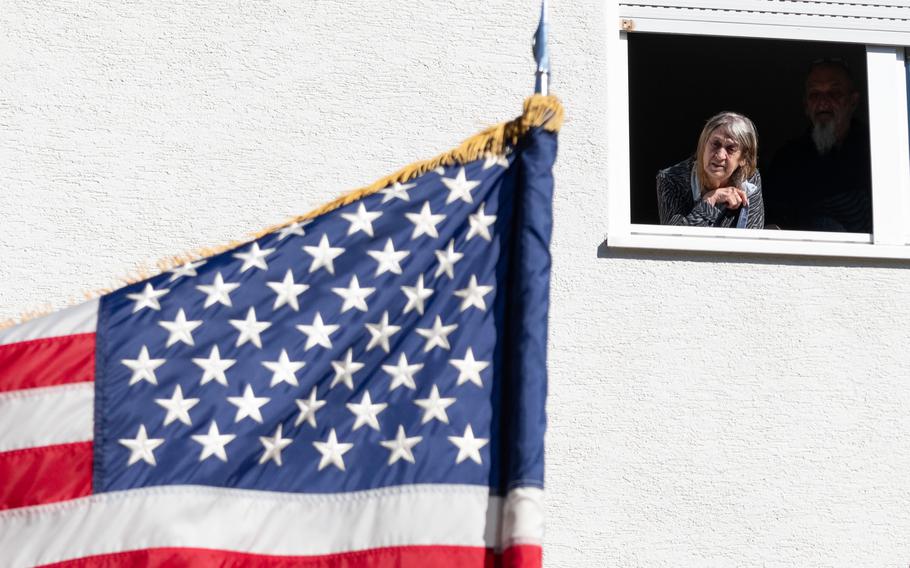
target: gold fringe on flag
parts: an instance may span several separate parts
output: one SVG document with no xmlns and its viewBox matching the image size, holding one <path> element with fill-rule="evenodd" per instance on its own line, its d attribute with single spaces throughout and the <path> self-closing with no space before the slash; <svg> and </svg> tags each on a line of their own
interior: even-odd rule
<svg viewBox="0 0 910 568">
<path fill-rule="evenodd" d="M 385 177 L 381 178 L 370 185 L 350 192 L 303 215 L 255 233 L 256 239 L 294 223 L 310 219 L 344 206 L 370 195 L 395 183 L 403 183 L 420 176 L 440 166 L 463 164 L 491 155 L 502 155 L 508 146 L 515 144 L 519 138 L 535 127 L 541 127 L 553 132 L 558 132 L 563 122 L 563 109 L 557 98 L 553 96 L 534 95 L 525 100 L 523 114 L 514 120 L 491 127 L 463 141 L 457 148 L 430 159 L 412 163 Z"/>
<path fill-rule="evenodd" d="M 563 106 L 555 96 L 533 95 L 525 100 L 522 115 L 513 120 L 493 126 L 463 141 L 458 147 L 430 159 L 412 163 L 387 176 L 379 179 L 367 186 L 352 191 L 306 213 L 254 233 L 251 239 L 244 241 L 235 241 L 219 246 L 201 247 L 189 252 L 162 259 L 157 262 L 158 272 L 143 267 L 118 282 L 119 286 L 95 290 L 84 295 L 86 300 L 110 293 L 120 287 L 135 283 L 190 262 L 239 247 L 289 225 L 314 218 L 357 201 L 396 183 L 404 183 L 442 166 L 465 164 L 492 155 L 501 155 L 531 129 L 539 127 L 552 132 L 559 132 L 564 118 Z M 46 308 L 23 313 L 20 317 L 0 322 L 0 329 L 7 328 L 50 313 Z"/>
</svg>

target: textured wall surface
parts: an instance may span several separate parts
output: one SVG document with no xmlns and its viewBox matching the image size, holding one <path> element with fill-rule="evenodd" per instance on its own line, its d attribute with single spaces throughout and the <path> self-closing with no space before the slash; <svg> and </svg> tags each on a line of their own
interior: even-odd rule
<svg viewBox="0 0 910 568">
<path fill-rule="evenodd" d="M 908 264 L 673 253 L 597 252 L 606 231 L 606 69 L 604 3 L 554 1 L 551 12 L 554 88 L 568 110 L 557 171 L 550 348 L 547 566 L 906 566 L 910 560 L 910 349 L 910 268 Z M 481 127 L 515 116 L 533 84 L 530 38 L 536 25 L 537 1 L 187 1 L 0 2 L 0 319 L 45 306 L 56 309 L 162 256 L 233 239 L 312 207 L 414 160 L 446 150 Z"/>
</svg>

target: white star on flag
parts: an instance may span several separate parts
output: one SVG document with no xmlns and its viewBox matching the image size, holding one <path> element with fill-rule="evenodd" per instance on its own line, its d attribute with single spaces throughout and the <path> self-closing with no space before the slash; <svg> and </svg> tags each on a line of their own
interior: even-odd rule
<svg viewBox="0 0 910 568">
<path fill-rule="evenodd" d="M 486 361 L 477 361 L 474 356 L 472 348 L 468 346 L 464 359 L 452 359 L 448 362 L 459 370 L 459 374 L 456 386 L 461 385 L 469 381 L 475 384 L 479 387 L 484 387 L 480 376 L 480 372 L 487 368 L 490 363 Z"/>
<path fill-rule="evenodd" d="M 473 203 L 470 191 L 480 185 L 480 181 L 473 181 L 467 180 L 464 167 L 462 167 L 455 178 L 449 178 L 443 177 L 441 181 L 449 190 L 449 194 L 446 200 L 447 205 L 459 199 L 469 204 Z"/>
<path fill-rule="evenodd" d="M 304 325 L 300 324 L 295 327 L 307 336 L 307 341 L 305 345 L 304 352 L 317 345 L 319 345 L 325 348 L 331 349 L 332 347 L 330 336 L 338 330 L 339 325 L 331 324 L 324 324 L 320 313 L 316 312 L 312 325 Z"/>
<path fill-rule="evenodd" d="M 265 258 L 274 252 L 275 248 L 260 249 L 258 243 L 254 241 L 248 252 L 242 252 L 234 253 L 233 257 L 244 261 L 239 272 L 244 273 L 249 269 L 254 267 L 263 270 L 267 270 L 268 266 L 265 260 Z"/>
<path fill-rule="evenodd" d="M 252 386 L 247 384 L 242 397 L 227 397 L 228 402 L 237 407 L 235 418 L 235 423 L 239 422 L 247 417 L 259 423 L 263 423 L 263 419 L 260 408 L 271 400 L 267 397 L 256 397 L 253 391 Z"/>
<path fill-rule="evenodd" d="M 278 384 L 284 382 L 294 386 L 298 386 L 298 381 L 296 376 L 296 372 L 303 368 L 306 364 L 304 361 L 290 361 L 287 351 L 283 348 L 277 361 L 263 361 L 261 364 L 273 373 L 270 386 L 274 387 Z"/>
<path fill-rule="evenodd" d="M 367 211 L 365 205 L 360 202 L 356 213 L 342 213 L 341 216 L 350 223 L 347 235 L 352 235 L 360 231 L 365 232 L 370 238 L 374 236 L 372 222 L 379 218 L 383 214 L 380 211 L 372 212 Z"/>
<path fill-rule="evenodd" d="M 390 353 L 390 337 L 400 330 L 401 326 L 389 325 L 389 312 L 385 311 L 381 320 L 376 323 L 370 323 L 364 324 L 371 335 L 371 338 L 366 349 L 368 352 L 377 346 L 381 346 L 386 353 Z"/>
<path fill-rule="evenodd" d="M 169 347 L 175 343 L 180 342 L 193 346 L 194 342 L 191 332 L 204 323 L 200 320 L 187 321 L 184 310 L 180 308 L 174 321 L 161 321 L 157 323 L 169 332 L 169 336 L 166 343 L 166 347 Z"/>
<path fill-rule="evenodd" d="M 166 362 L 166 359 L 151 359 L 148 351 L 147 346 L 143 345 L 137 358 L 133 360 L 127 359 L 121 360 L 121 363 L 133 371 L 128 385 L 132 385 L 142 380 L 144 380 L 152 384 L 157 384 L 157 379 L 155 370 Z"/>
<path fill-rule="evenodd" d="M 335 375 L 329 388 L 332 388 L 339 383 L 344 383 L 349 389 L 353 390 L 353 374 L 364 367 L 364 363 L 357 362 L 353 361 L 353 349 L 349 348 L 346 353 L 344 360 L 331 362 Z"/>
<path fill-rule="evenodd" d="M 231 359 L 221 359 L 218 346 L 214 345 L 208 358 L 192 358 L 193 363 L 202 368 L 204 372 L 199 385 L 204 385 L 213 380 L 225 386 L 229 385 L 228 384 L 225 371 L 235 364 L 237 360 Z"/>
<path fill-rule="evenodd" d="M 470 307 L 476 307 L 485 312 L 486 306 L 484 296 L 488 294 L 493 290 L 493 286 L 479 286 L 477 280 L 476 275 L 472 275 L 469 283 L 466 288 L 455 291 L 454 295 L 462 298 L 463 300 L 460 307 L 460 311 L 464 311 Z"/>
<path fill-rule="evenodd" d="M 233 434 L 220 434 L 216 421 L 212 420 L 209 428 L 207 434 L 192 435 L 191 438 L 202 446 L 199 458 L 200 463 L 209 457 L 214 456 L 224 462 L 228 462 L 225 446 L 237 437 Z"/>
<path fill-rule="evenodd" d="M 318 468 L 319 472 L 329 465 L 333 465 L 345 472 L 345 464 L 342 456 L 353 447 L 353 443 L 342 443 L 338 441 L 334 427 L 330 432 L 326 442 L 313 442 L 314 446 L 322 455 Z"/>
<path fill-rule="evenodd" d="M 345 249 L 340 247 L 331 247 L 327 237 L 324 233 L 318 246 L 305 245 L 303 248 L 313 259 L 309 269 L 309 273 L 313 273 L 322 267 L 333 276 L 335 274 L 333 260 L 344 253 Z"/>
<path fill-rule="evenodd" d="M 267 282 L 267 286 L 276 293 L 276 298 L 273 307 L 273 311 L 284 305 L 288 305 L 295 311 L 299 311 L 298 296 L 309 289 L 309 285 L 295 283 L 291 269 L 288 269 L 283 280 L 279 282 Z"/>
<path fill-rule="evenodd" d="M 441 274 L 445 273 L 450 279 L 454 279 L 454 265 L 464 257 L 464 253 L 456 252 L 454 250 L 454 239 L 451 239 L 446 249 L 435 251 L 439 264 L 435 273 L 435 277 L 439 277 Z"/>
<path fill-rule="evenodd" d="M 386 272 L 391 272 L 394 274 L 402 274 L 401 261 L 410 254 L 407 250 L 395 251 L 393 241 L 389 237 L 383 250 L 368 250 L 367 254 L 377 261 L 377 268 L 374 276 L 378 276 Z"/>
<path fill-rule="evenodd" d="M 485 207 L 485 202 L 480 205 L 477 211 L 468 218 L 470 227 L 465 241 L 469 241 L 475 236 L 479 236 L 488 241 L 493 240 L 488 229 L 496 220 L 496 215 L 486 215 L 484 211 Z"/>
<path fill-rule="evenodd" d="M 244 320 L 229 320 L 229 323 L 239 332 L 235 346 L 239 347 L 248 342 L 250 342 L 258 348 L 262 348 L 262 344 L 260 334 L 271 326 L 271 322 L 262 321 L 258 321 L 256 317 L 255 309 L 250 307 Z"/>
<path fill-rule="evenodd" d="M 131 451 L 127 465 L 128 467 L 141 460 L 153 466 L 157 465 L 153 451 L 163 443 L 165 439 L 157 438 L 148 438 L 147 432 L 144 425 L 140 425 L 135 439 L 122 438 L 117 441 Z"/>
<path fill-rule="evenodd" d="M 425 201 L 420 213 L 406 213 L 405 216 L 415 225 L 411 237 L 412 240 L 422 235 L 426 235 L 434 238 L 438 238 L 438 232 L 436 226 L 445 219 L 445 214 L 433 214 L 430 208 L 429 201 Z"/>
<path fill-rule="evenodd" d="M 357 431 L 362 425 L 367 425 L 377 431 L 380 431 L 380 424 L 378 420 L 378 414 L 388 407 L 388 403 L 373 403 L 370 396 L 369 391 L 365 391 L 360 403 L 347 403 L 346 407 L 357 417 L 351 431 Z"/>
<path fill-rule="evenodd" d="M 482 169 L 487 170 L 495 166 L 500 166 L 505 168 L 509 168 L 509 162 L 506 156 L 501 154 L 486 153 L 485 160 Z"/>
<path fill-rule="evenodd" d="M 342 314 L 351 309 L 356 309 L 364 312 L 368 311 L 368 306 L 366 302 L 366 298 L 375 292 L 375 288 L 367 287 L 361 288 L 357 276 L 353 275 L 348 288 L 337 287 L 333 287 L 332 291 L 344 299 L 341 311 Z"/>
<path fill-rule="evenodd" d="M 427 340 L 424 348 L 424 352 L 428 352 L 435 347 L 440 347 L 449 351 L 450 347 L 448 339 L 448 335 L 455 331 L 458 326 L 457 324 L 443 325 L 440 316 L 437 315 L 432 328 L 417 328 L 416 332 Z"/>
<path fill-rule="evenodd" d="M 204 265 L 206 261 L 201 259 L 200 261 L 188 262 L 174 268 L 169 271 L 172 275 L 168 282 L 172 282 L 182 277 L 194 277 L 198 275 L 196 269 Z"/>
<path fill-rule="evenodd" d="M 219 303 L 232 308 L 232 303 L 229 294 L 241 285 L 238 283 L 225 283 L 223 279 L 222 275 L 219 271 L 215 276 L 212 285 L 197 285 L 196 288 L 207 295 L 203 308 L 207 308 L 216 303 Z"/>
<path fill-rule="evenodd" d="M 390 451 L 390 455 L 387 464 L 391 465 L 402 459 L 413 464 L 415 460 L 412 450 L 423 438 L 421 436 L 407 437 L 403 426 L 399 424 L 398 428 L 396 438 L 392 440 L 380 441 L 381 445 Z"/>
<path fill-rule="evenodd" d="M 163 421 L 163 425 L 166 426 L 177 420 L 186 425 L 193 425 L 188 411 L 199 403 L 199 398 L 184 398 L 181 386 L 178 384 L 175 388 L 171 398 L 167 399 L 159 398 L 154 401 L 167 411 L 166 415 Z"/>
<path fill-rule="evenodd" d="M 282 228 L 279 231 L 278 241 L 280 241 L 291 235 L 304 236 L 305 234 L 304 227 L 312 222 L 311 220 L 305 220 L 296 222 Z"/>
<path fill-rule="evenodd" d="M 270 460 L 279 466 L 283 465 L 281 451 L 291 444 L 293 440 L 284 438 L 282 432 L 282 424 L 279 423 L 275 433 L 272 437 L 260 437 L 260 441 L 264 449 L 262 456 L 260 457 L 259 464 L 263 464 Z"/>
<path fill-rule="evenodd" d="M 395 365 L 382 365 L 382 369 L 392 377 L 389 389 L 391 391 L 400 386 L 404 386 L 412 390 L 416 389 L 414 374 L 423 368 L 425 364 L 419 363 L 411 365 L 409 364 L 405 354 L 401 352 L 399 362 Z"/>
<path fill-rule="evenodd" d="M 161 311 L 159 299 L 171 291 L 168 289 L 161 289 L 155 290 L 151 284 L 148 282 L 142 292 L 127 294 L 126 297 L 136 302 L 133 308 L 133 314 L 144 308 L 149 308 L 156 311 Z"/>
<path fill-rule="evenodd" d="M 424 301 L 430 297 L 434 291 L 433 289 L 425 288 L 423 274 L 420 273 L 414 287 L 406 286 L 400 288 L 408 299 L 408 301 L 402 313 L 406 314 L 415 309 L 420 315 L 424 315 Z"/>
<path fill-rule="evenodd" d="M 314 428 L 317 426 L 316 419 L 316 412 L 326 405 L 326 401 L 317 399 L 317 387 L 313 386 L 310 395 L 308 399 L 298 399 L 295 401 L 299 409 L 300 413 L 295 422 L 295 426 L 298 426 L 305 421 Z"/>
<path fill-rule="evenodd" d="M 459 464 L 469 458 L 478 464 L 483 464 L 479 450 L 488 444 L 489 440 L 481 438 L 475 438 L 471 425 L 467 424 L 463 437 L 452 436 L 448 436 L 449 441 L 458 448 L 458 453 L 455 464 Z"/>
<path fill-rule="evenodd" d="M 415 399 L 414 403 L 425 411 L 420 424 L 424 424 L 434 419 L 436 419 L 448 425 L 449 421 L 447 414 L 446 409 L 457 401 L 455 398 L 444 398 L 440 397 L 438 387 L 434 384 L 429 397 L 424 399 Z"/>
<path fill-rule="evenodd" d="M 394 182 L 392 186 L 386 188 L 380 191 L 384 195 L 382 202 L 383 204 L 395 198 L 405 201 L 410 201 L 407 191 L 408 190 L 416 186 L 416 184 L 410 183 L 406 184 L 402 184 L 398 182 Z"/>
</svg>

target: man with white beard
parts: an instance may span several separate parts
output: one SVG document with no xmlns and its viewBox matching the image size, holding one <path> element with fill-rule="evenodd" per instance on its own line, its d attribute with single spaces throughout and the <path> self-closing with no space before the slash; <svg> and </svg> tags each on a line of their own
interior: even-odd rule
<svg viewBox="0 0 910 568">
<path fill-rule="evenodd" d="M 808 132 L 779 150 L 766 178 L 766 207 L 768 211 L 768 222 L 785 229 L 869 233 L 872 229 L 871 198 L 871 178 L 868 129 L 853 117 L 861 98 L 849 68 L 840 60 L 821 60 L 812 65 L 806 78 L 804 103 L 806 114 L 811 124 Z"/>
</svg>

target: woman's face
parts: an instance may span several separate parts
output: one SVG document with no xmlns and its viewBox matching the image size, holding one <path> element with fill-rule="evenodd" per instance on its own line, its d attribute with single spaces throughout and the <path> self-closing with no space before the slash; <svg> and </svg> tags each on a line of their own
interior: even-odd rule
<svg viewBox="0 0 910 568">
<path fill-rule="evenodd" d="M 710 189 L 714 189 L 728 185 L 731 175 L 742 163 L 742 150 L 737 142 L 729 136 L 728 132 L 722 128 L 717 128 L 710 134 L 704 147 L 702 159 L 705 179 L 708 183 Z"/>
</svg>

